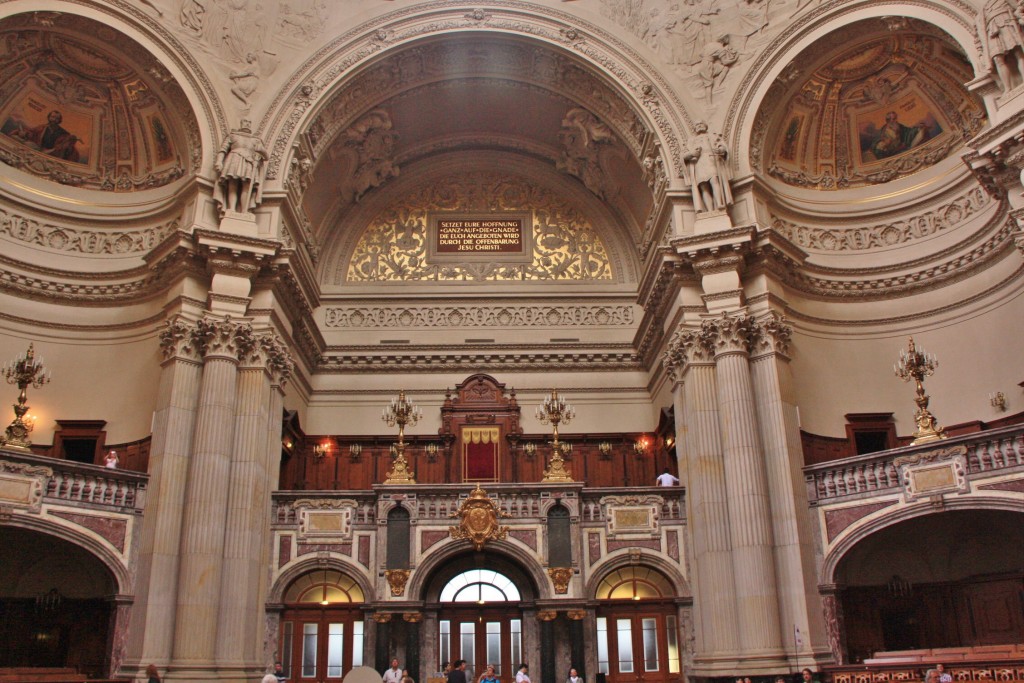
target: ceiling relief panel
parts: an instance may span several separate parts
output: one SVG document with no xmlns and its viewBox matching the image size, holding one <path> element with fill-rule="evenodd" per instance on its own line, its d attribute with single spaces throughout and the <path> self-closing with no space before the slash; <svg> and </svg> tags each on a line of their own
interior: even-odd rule
<svg viewBox="0 0 1024 683">
<path fill-rule="evenodd" d="M 91 189 L 123 192 L 158 187 L 185 175 L 200 162 L 199 130 L 183 92 L 150 54 L 128 37 L 89 19 L 62 14 L 37 23 L 34 14 L 16 16 L 0 22 L 0 159 L 6 164 L 59 183 Z"/>
<path fill-rule="evenodd" d="M 607 246 L 583 212 L 564 198 L 521 177 L 499 172 L 460 172 L 438 178 L 430 184 L 417 188 L 376 215 L 359 239 L 347 263 L 340 266 L 335 276 L 335 284 L 388 281 L 475 282 L 498 281 L 610 281 L 615 277 Z M 529 218 L 532 241 L 532 256 L 527 263 L 504 260 L 498 255 L 491 259 L 431 262 L 428 229 L 432 215 L 456 214 L 526 214 Z"/>
<path fill-rule="evenodd" d="M 825 37 L 802 54 L 790 68 L 806 76 L 785 83 L 780 79 L 765 98 L 767 110 L 761 109 L 762 125 L 756 127 L 752 153 L 765 154 L 764 160 L 754 159 L 769 175 L 789 185 L 822 190 L 839 190 L 888 182 L 926 168 L 951 155 L 984 126 L 986 116 L 981 106 L 963 87 L 974 76 L 968 61 L 945 34 L 923 24 L 905 32 L 878 34 L 870 30 L 874 22 L 862 22 Z M 844 46 L 840 52 L 831 48 L 836 45 Z"/>
</svg>

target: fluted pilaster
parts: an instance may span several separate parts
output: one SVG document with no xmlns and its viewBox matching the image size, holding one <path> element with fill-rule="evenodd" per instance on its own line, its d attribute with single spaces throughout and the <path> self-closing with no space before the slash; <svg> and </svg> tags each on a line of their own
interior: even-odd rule
<svg viewBox="0 0 1024 683">
<path fill-rule="evenodd" d="M 185 486 L 202 374 L 201 356 L 195 341 L 196 325 L 180 318 L 169 321 L 159 337 L 163 360 L 154 418 L 149 464 L 150 474 L 146 513 L 144 517 L 134 602 L 129 633 L 127 665 L 139 668 L 151 662 L 163 669 L 171 659 L 176 608 L 176 592 Z"/>
<path fill-rule="evenodd" d="M 231 459 L 234 447 L 236 396 L 239 357 L 249 353 L 254 343 L 251 325 L 226 318 L 219 320 L 202 320 L 197 325 L 196 337 L 203 350 L 204 363 L 190 466 L 186 485 L 174 648 L 175 666 L 204 669 L 214 664 L 218 615 L 221 596 L 221 581 L 223 546 L 225 539 L 227 504 L 230 488 Z"/>
<path fill-rule="evenodd" d="M 781 624 L 786 633 L 793 632 L 794 627 L 800 628 L 802 643 L 797 650 L 797 656 L 806 659 L 817 649 L 824 650 L 827 640 L 820 601 L 817 594 L 815 562 L 810 525 L 806 512 L 807 507 L 806 492 L 801 471 L 802 453 L 788 354 L 789 342 L 792 332 L 782 316 L 772 313 L 758 319 L 759 336 L 751 354 L 751 370 L 770 496 L 772 531 L 774 537 Z"/>
<path fill-rule="evenodd" d="M 758 330 L 753 320 L 747 315 L 724 315 L 704 323 L 705 329 L 714 331 L 718 406 L 729 508 L 729 517 L 740 640 L 744 658 L 757 655 L 764 657 L 784 656 L 780 625 L 767 478 L 759 432 L 748 355 L 751 344 L 756 341 Z"/>
<path fill-rule="evenodd" d="M 718 403 L 712 345 L 713 340 L 705 329 L 677 331 L 670 343 L 665 360 L 677 382 L 674 396 L 677 420 L 677 435 L 684 435 L 684 461 L 681 465 L 687 488 L 688 524 L 691 540 L 695 621 L 697 625 L 695 658 L 698 669 L 703 661 L 712 666 L 715 660 L 728 660 L 734 657 L 739 645 L 735 606 L 732 599 L 734 588 L 725 473 L 719 429 Z"/>
</svg>

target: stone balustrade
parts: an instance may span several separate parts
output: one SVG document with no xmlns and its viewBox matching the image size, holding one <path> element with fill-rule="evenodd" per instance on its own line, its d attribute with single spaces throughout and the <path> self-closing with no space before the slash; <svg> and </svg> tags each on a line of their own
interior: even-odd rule
<svg viewBox="0 0 1024 683">
<path fill-rule="evenodd" d="M 810 505 L 818 505 L 838 499 L 865 494 L 892 493 L 903 485 L 897 462 L 898 458 L 923 454 L 931 451 L 962 446 L 966 448 L 967 475 L 969 479 L 995 472 L 1024 466 L 1024 425 L 1013 426 L 962 435 L 948 439 L 837 460 L 805 467 L 804 471 Z"/>
<path fill-rule="evenodd" d="M 12 450 L 0 450 L 0 468 L 9 471 L 35 472 L 50 471 L 45 477 L 43 488 L 43 501 L 48 503 L 59 502 L 96 509 L 142 511 L 145 505 L 145 494 L 149 478 L 146 474 L 36 455 Z"/>
</svg>

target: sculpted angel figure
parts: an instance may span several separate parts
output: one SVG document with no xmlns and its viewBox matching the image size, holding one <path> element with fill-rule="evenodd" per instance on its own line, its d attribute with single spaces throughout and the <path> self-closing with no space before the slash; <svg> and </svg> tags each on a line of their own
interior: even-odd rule
<svg viewBox="0 0 1024 683">
<path fill-rule="evenodd" d="M 227 211 L 242 213 L 248 213 L 261 202 L 267 153 L 260 138 L 252 134 L 250 121 L 243 119 L 238 129 L 232 130 L 225 141 L 216 158 L 215 169 L 219 174 L 215 196 L 223 215 Z"/>
<path fill-rule="evenodd" d="M 721 136 L 709 134 L 707 124 L 701 120 L 694 125 L 695 136 L 690 140 L 683 158 L 690 170 L 694 206 L 697 213 L 725 209 L 732 201 L 727 162 L 728 150 Z"/>
</svg>

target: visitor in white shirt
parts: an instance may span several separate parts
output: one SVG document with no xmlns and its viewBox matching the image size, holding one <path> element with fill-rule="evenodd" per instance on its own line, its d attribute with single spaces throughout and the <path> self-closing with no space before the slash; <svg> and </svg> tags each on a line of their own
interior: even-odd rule
<svg viewBox="0 0 1024 683">
<path fill-rule="evenodd" d="M 664 472 L 656 478 L 656 486 L 679 486 L 679 479 L 674 476 L 670 473 L 668 468 L 665 468 Z"/>
</svg>

